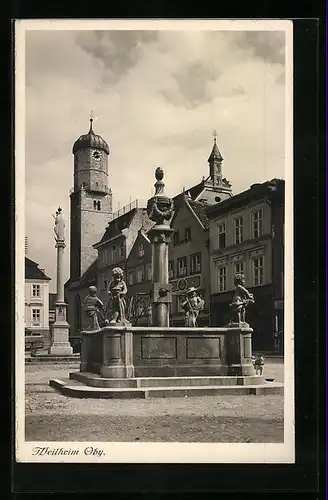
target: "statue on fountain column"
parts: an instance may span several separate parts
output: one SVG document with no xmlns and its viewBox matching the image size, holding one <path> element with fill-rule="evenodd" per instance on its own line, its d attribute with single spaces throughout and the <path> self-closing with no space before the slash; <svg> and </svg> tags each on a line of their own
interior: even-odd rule
<svg viewBox="0 0 328 500">
<path fill-rule="evenodd" d="M 102 301 L 97 297 L 97 288 L 94 286 L 89 286 L 89 293 L 85 299 L 83 308 L 86 316 L 88 320 L 88 325 L 86 329 L 89 330 L 99 330 L 100 328 L 98 317 L 99 312 L 104 316 L 104 305 Z M 104 323 L 108 322 L 106 319 Z"/>
<path fill-rule="evenodd" d="M 65 240 L 65 236 L 64 232 L 65 228 L 65 223 L 62 212 L 62 208 L 61 210 L 60 206 L 56 212 L 56 216 L 54 216 L 55 220 L 55 228 L 54 226 L 55 238 L 56 242 L 60 241 L 64 242 Z"/>
<path fill-rule="evenodd" d="M 238 324 L 242 323 L 246 323 L 246 309 L 250 303 L 254 303 L 254 298 L 253 294 L 248 291 L 245 286 L 245 280 L 243 274 L 237 274 L 234 281 L 235 285 L 235 290 L 233 300 L 230 305 L 231 313 L 231 323 Z"/>
<path fill-rule="evenodd" d="M 164 221 L 168 221 L 172 217 L 173 205 L 173 201 L 165 194 L 164 189 L 165 185 L 163 181 L 164 173 L 161 167 L 157 167 L 155 174 L 156 181 L 155 185 L 155 195 L 148 200 L 147 211 L 149 219 L 153 221 L 158 225 L 164 224 Z"/>
<path fill-rule="evenodd" d="M 205 302 L 197 293 L 197 289 L 191 286 L 182 297 L 181 305 L 185 311 L 185 327 L 192 327 L 197 328 L 197 319 L 199 315 L 200 311 L 204 309 Z"/>
<path fill-rule="evenodd" d="M 123 269 L 117 267 L 112 270 L 112 280 L 109 285 L 108 293 L 109 295 L 109 301 L 111 301 L 111 315 L 110 324 L 126 324 L 130 323 L 126 320 L 126 302 L 125 298 L 127 293 L 127 287 L 125 281 L 123 280 L 124 274 Z"/>
</svg>

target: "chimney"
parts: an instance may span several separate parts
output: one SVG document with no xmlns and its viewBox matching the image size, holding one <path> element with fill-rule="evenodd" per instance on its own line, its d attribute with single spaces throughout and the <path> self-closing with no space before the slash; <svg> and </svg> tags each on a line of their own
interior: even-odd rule
<svg viewBox="0 0 328 500">
<path fill-rule="evenodd" d="M 28 255 L 28 237 L 25 237 L 25 255 Z"/>
</svg>

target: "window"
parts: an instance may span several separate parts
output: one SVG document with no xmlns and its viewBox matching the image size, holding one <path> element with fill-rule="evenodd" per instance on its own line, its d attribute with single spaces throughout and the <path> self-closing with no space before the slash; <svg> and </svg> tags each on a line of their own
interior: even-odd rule
<svg viewBox="0 0 328 500">
<path fill-rule="evenodd" d="M 174 233 L 173 238 L 173 244 L 174 246 L 178 246 L 179 244 L 179 232 L 178 230 Z"/>
<path fill-rule="evenodd" d="M 120 256 L 123 257 L 124 257 L 124 245 L 123 241 L 120 245 Z"/>
<path fill-rule="evenodd" d="M 111 252 L 111 260 L 115 260 L 116 256 L 116 248 L 117 247 L 113 246 Z"/>
<path fill-rule="evenodd" d="M 142 283 L 144 280 L 144 268 L 142 267 L 139 268 L 138 267 L 136 272 L 137 276 L 137 283 Z"/>
<path fill-rule="evenodd" d="M 138 249 L 138 255 L 139 257 L 143 257 L 144 255 L 144 246 L 141 242 L 141 244 L 139 244 Z"/>
<path fill-rule="evenodd" d="M 150 263 L 146 264 L 146 277 L 147 281 L 151 281 L 152 279 L 152 265 L 153 264 Z"/>
<path fill-rule="evenodd" d="M 252 218 L 253 236 L 254 238 L 258 238 L 262 236 L 263 232 L 263 210 L 261 209 L 255 210 L 257 211 L 252 212 Z"/>
<path fill-rule="evenodd" d="M 101 210 L 101 206 L 100 201 L 98 201 L 94 200 L 93 203 L 94 209 L 99 211 Z"/>
<path fill-rule="evenodd" d="M 219 292 L 223 292 L 226 291 L 226 272 L 227 268 L 222 266 L 217 268 L 217 282 L 218 290 Z"/>
<path fill-rule="evenodd" d="M 168 264 L 168 267 L 169 279 L 173 279 L 174 277 L 174 261 L 172 260 L 170 260 Z"/>
<path fill-rule="evenodd" d="M 190 270 L 191 274 L 193 274 L 201 272 L 201 253 L 197 253 L 190 256 Z"/>
<path fill-rule="evenodd" d="M 185 239 L 186 243 L 187 241 L 191 241 L 191 228 L 185 228 Z"/>
<path fill-rule="evenodd" d="M 40 285 L 34 285 L 33 283 L 32 288 L 32 297 L 40 297 Z"/>
<path fill-rule="evenodd" d="M 217 225 L 217 247 L 218 249 L 225 248 L 226 246 L 226 223 L 221 223 Z"/>
<path fill-rule="evenodd" d="M 235 241 L 235 244 L 238 244 L 242 242 L 243 240 L 243 218 L 241 217 L 237 217 L 239 218 L 234 219 Z"/>
<path fill-rule="evenodd" d="M 107 278 L 104 278 L 104 290 L 107 290 L 108 285 L 108 281 Z"/>
<path fill-rule="evenodd" d="M 133 271 L 129 271 L 127 277 L 128 281 L 128 285 L 133 285 Z"/>
<path fill-rule="evenodd" d="M 253 285 L 256 286 L 263 285 L 264 279 L 264 260 L 263 256 L 259 257 L 258 257 L 253 260 Z"/>
<path fill-rule="evenodd" d="M 187 257 L 182 257 L 177 260 L 177 269 L 178 277 L 186 276 L 187 274 Z"/>
<path fill-rule="evenodd" d="M 242 261 L 238 262 L 236 262 L 235 265 L 235 275 L 240 274 L 244 274 L 244 262 Z"/>
<path fill-rule="evenodd" d="M 35 324 L 40 324 L 40 309 L 32 309 L 32 322 Z"/>
</svg>

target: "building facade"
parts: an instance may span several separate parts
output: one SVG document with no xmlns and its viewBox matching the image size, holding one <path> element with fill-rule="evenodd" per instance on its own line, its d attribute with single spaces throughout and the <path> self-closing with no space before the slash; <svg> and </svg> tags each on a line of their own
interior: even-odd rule
<svg viewBox="0 0 328 500">
<path fill-rule="evenodd" d="M 230 317 L 229 306 L 233 295 L 235 274 L 241 273 L 245 276 L 247 288 L 254 294 L 255 304 L 250 306 L 248 312 L 248 320 L 254 330 L 253 337 L 253 347 L 254 351 L 276 352 L 283 353 L 283 316 L 284 280 L 284 180 L 274 179 L 272 181 L 252 185 L 250 189 L 207 209 L 207 214 L 210 220 L 209 225 L 211 293 L 211 322 L 213 326 L 223 326 L 228 323 Z"/>
<path fill-rule="evenodd" d="M 38 264 L 25 256 L 25 329 L 33 334 L 39 334 L 44 336 L 44 348 L 49 347 L 50 343 L 49 318 L 49 283 L 51 279 L 45 274 L 44 269 L 40 269 Z"/>
</svg>

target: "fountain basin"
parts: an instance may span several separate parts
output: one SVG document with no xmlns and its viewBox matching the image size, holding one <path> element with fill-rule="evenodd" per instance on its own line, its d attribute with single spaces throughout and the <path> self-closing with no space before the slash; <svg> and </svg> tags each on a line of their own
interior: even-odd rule
<svg viewBox="0 0 328 500">
<path fill-rule="evenodd" d="M 215 328 L 132 327 L 123 326 L 108 326 L 96 332 L 82 332 L 81 366 L 79 371 L 97 374 L 105 378 L 164 377 L 215 376 L 251 376 L 255 375 L 252 359 L 251 339 L 252 329 L 247 326 Z"/>
</svg>

